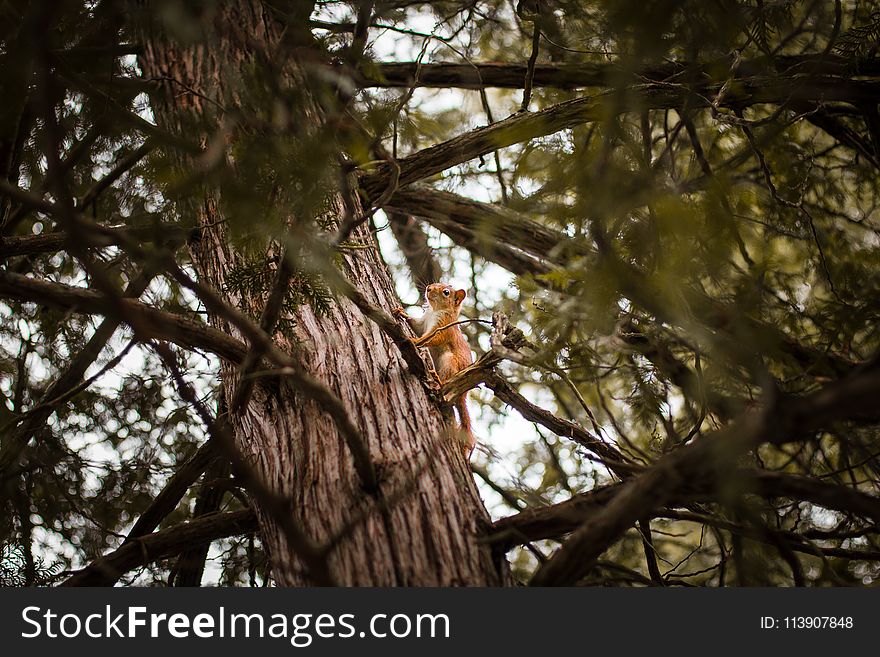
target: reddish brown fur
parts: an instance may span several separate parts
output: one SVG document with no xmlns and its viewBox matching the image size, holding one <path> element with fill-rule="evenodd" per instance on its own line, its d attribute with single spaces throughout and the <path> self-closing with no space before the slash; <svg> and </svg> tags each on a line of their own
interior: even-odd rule
<svg viewBox="0 0 880 657">
<path fill-rule="evenodd" d="M 436 370 L 441 383 L 447 381 L 460 371 L 473 363 L 471 351 L 459 325 L 452 326 L 431 335 L 435 329 L 457 321 L 466 292 L 462 290 L 454 290 L 451 286 L 439 283 L 435 283 L 427 286 L 425 295 L 430 308 L 426 313 L 422 323 L 422 336 L 413 342 L 418 346 L 425 346 L 429 347 Z M 467 406 L 467 393 L 463 393 L 455 403 L 461 431 L 464 435 L 463 448 L 466 458 L 470 457 L 476 443 L 471 426 L 471 421 Z"/>
</svg>

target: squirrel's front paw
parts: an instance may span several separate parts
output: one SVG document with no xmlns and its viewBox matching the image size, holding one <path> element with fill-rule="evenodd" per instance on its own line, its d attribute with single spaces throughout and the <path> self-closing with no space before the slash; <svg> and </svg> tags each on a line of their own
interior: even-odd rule
<svg viewBox="0 0 880 657">
<path fill-rule="evenodd" d="M 392 315 L 396 316 L 397 317 L 407 317 L 407 313 L 405 309 L 400 306 L 398 306 L 392 310 Z"/>
</svg>

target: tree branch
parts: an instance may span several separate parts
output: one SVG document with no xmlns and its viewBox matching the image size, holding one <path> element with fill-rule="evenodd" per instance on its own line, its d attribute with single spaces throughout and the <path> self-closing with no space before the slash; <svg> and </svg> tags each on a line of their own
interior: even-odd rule
<svg viewBox="0 0 880 657">
<path fill-rule="evenodd" d="M 571 240 L 562 233 L 542 225 L 513 211 L 422 186 L 414 186 L 397 192 L 390 202 L 392 208 L 421 217 L 453 239 L 457 244 L 518 275 L 541 275 L 552 270 L 553 265 L 564 263 L 556 254 L 556 246 L 563 243 L 571 246 Z M 779 327 L 744 316 L 732 307 L 716 301 L 696 291 L 687 299 L 694 313 L 705 324 L 714 330 L 733 335 L 741 343 L 743 334 L 748 334 L 753 342 L 762 344 L 765 354 L 792 361 L 813 376 L 838 377 L 851 371 L 858 364 L 834 353 L 801 343 L 788 335 Z M 650 305 L 649 310 L 657 310 L 665 321 L 676 323 L 677 318 L 655 302 L 659 297 L 648 292 L 652 287 L 639 271 L 627 266 L 620 270 L 633 301 L 646 298 Z M 596 251 L 578 243 L 576 253 L 596 258 Z M 537 277 L 536 284 L 547 287 L 547 283 Z"/>
<path fill-rule="evenodd" d="M 683 483 L 682 488 L 668 500 L 666 508 L 655 508 L 650 517 L 676 517 L 684 513 L 671 511 L 672 507 L 696 503 L 720 503 L 729 504 L 734 500 L 730 493 L 735 490 L 736 495 L 752 494 L 767 498 L 783 498 L 810 502 L 827 509 L 860 516 L 877 524 L 880 517 L 880 499 L 849 487 L 825 483 L 812 478 L 768 471 L 739 469 L 724 474 L 724 481 L 711 481 L 705 478 Z M 576 529 L 591 516 L 601 511 L 622 489 L 624 483 L 616 483 L 577 495 L 554 505 L 528 509 L 494 522 L 488 539 L 505 551 L 519 544 L 542 539 L 560 539 Z"/>
<path fill-rule="evenodd" d="M 535 258 L 544 259 L 554 262 L 562 262 L 556 253 L 561 244 L 565 244 L 568 238 L 558 231 L 548 228 L 516 212 L 494 204 L 477 202 L 453 193 L 436 190 L 424 185 L 413 185 L 396 191 L 385 207 L 395 211 L 421 217 L 443 232 L 451 230 L 460 235 L 468 235 L 469 243 L 475 246 L 478 241 L 483 252 L 491 252 L 492 245 L 500 242 L 517 248 Z"/>
<path fill-rule="evenodd" d="M 457 165 L 512 145 L 587 123 L 604 120 L 611 111 L 618 113 L 647 109 L 678 109 L 686 104 L 693 109 L 715 109 L 711 97 L 721 89 L 717 84 L 696 83 L 691 85 L 674 83 L 635 85 L 625 89 L 567 101 L 534 113 L 518 114 L 488 126 L 482 127 L 417 152 L 396 162 L 393 166 L 386 163 L 378 165 L 376 172 L 361 177 L 361 186 L 369 205 L 373 206 L 394 179 L 399 187 L 428 178 Z M 794 101 L 868 103 L 880 95 L 880 81 L 816 76 L 807 78 L 793 77 L 748 78 L 740 81 L 736 87 L 727 87 L 725 96 L 717 107 L 742 108 L 758 104 L 782 104 Z"/>
<path fill-rule="evenodd" d="M 120 244 L 127 239 L 152 242 L 167 245 L 183 244 L 194 231 L 179 224 L 146 224 L 132 227 L 107 227 L 96 225 L 95 236 L 90 245 L 97 248 Z M 0 259 L 12 257 L 56 252 L 66 249 L 66 232 L 60 231 L 31 236 L 11 237 L 0 238 Z"/>
<path fill-rule="evenodd" d="M 226 459 L 221 460 L 217 459 L 210 463 L 204 473 L 203 484 L 197 492 L 193 512 L 193 519 L 220 511 L 225 493 L 229 489 L 225 484 L 232 481 L 229 477 L 231 469 L 231 463 Z M 181 587 L 195 587 L 201 585 L 206 560 L 211 544 L 203 544 L 182 552 L 178 557 L 170 571 L 168 581 L 170 586 Z M 209 482 L 219 482 L 218 486 Z"/>
<path fill-rule="evenodd" d="M 55 412 L 60 400 L 67 400 L 67 394 L 82 382 L 87 370 L 97 358 L 119 326 L 120 322 L 117 318 L 108 317 L 100 324 L 84 346 L 70 362 L 65 369 L 48 387 L 36 405 L 21 422 L 4 436 L 0 450 L 0 482 L 4 483 L 9 469 L 13 466 L 28 443 L 39 431 L 51 415 Z M 129 283 L 124 293 L 126 298 L 135 299 L 141 295 L 154 277 L 151 273 L 142 272 Z M 0 490 L 0 500 L 4 495 L 4 491 Z"/>
<path fill-rule="evenodd" d="M 419 66 L 416 62 L 380 62 L 358 72 L 356 82 L 362 87 L 413 87 L 482 89 L 487 87 L 518 89 L 524 88 L 528 73 L 528 63 L 423 63 Z M 615 86 L 624 81 L 665 81 L 676 78 L 724 80 L 718 76 L 729 70 L 732 62 L 730 58 L 702 65 L 684 62 L 670 62 L 648 67 L 633 72 L 616 63 L 543 63 L 535 64 L 532 86 L 571 89 Z M 737 71 L 737 80 L 763 74 L 838 75 L 847 78 L 854 70 L 863 76 L 880 76 L 880 66 L 874 58 L 854 62 L 851 58 L 817 55 L 802 55 L 742 60 Z"/>
<path fill-rule="evenodd" d="M 188 459 L 181 465 L 133 526 L 125 540 L 133 540 L 153 532 L 162 520 L 175 509 L 185 494 L 207 468 L 219 455 L 219 447 L 215 440 L 209 439 Z"/>
<path fill-rule="evenodd" d="M 242 342 L 199 321 L 195 321 L 170 312 L 159 310 L 135 300 L 122 298 L 117 301 L 125 309 L 126 321 L 139 322 L 151 338 L 171 341 L 184 348 L 205 350 L 233 363 L 239 363 L 244 357 L 248 348 Z M 117 317 L 116 311 L 103 294 L 92 290 L 39 280 L 0 269 L 0 296 L 20 301 L 41 304 L 71 311 Z"/>
<path fill-rule="evenodd" d="M 150 563 L 176 555 L 193 546 L 210 542 L 222 538 L 255 532 L 258 528 L 256 516 L 252 509 L 213 514 L 126 542 L 118 549 L 100 558 L 81 570 L 74 572 L 61 586 L 108 586 L 127 572 Z"/>
<path fill-rule="evenodd" d="M 95 201 L 101 193 L 132 168 L 144 157 L 154 149 L 156 140 L 148 139 L 139 147 L 132 152 L 120 159 L 109 173 L 96 182 L 84 195 L 77 200 L 75 204 L 78 209 L 86 208 Z"/>
<path fill-rule="evenodd" d="M 877 357 L 842 380 L 829 385 L 812 394 L 799 397 L 780 397 L 759 411 L 746 413 L 735 423 L 711 435 L 687 445 L 666 456 L 641 474 L 623 483 L 614 497 L 601 511 L 593 515 L 577 528 L 554 555 L 538 569 L 532 581 L 533 585 L 573 584 L 585 574 L 593 561 L 644 514 L 672 503 L 685 491 L 704 490 L 710 486 L 719 491 L 725 482 L 732 482 L 730 464 L 746 452 L 765 442 L 779 443 L 811 436 L 824 427 L 845 419 L 875 422 L 880 420 L 880 411 L 876 406 L 876 397 L 880 392 L 880 369 Z M 880 506 L 861 500 L 859 509 L 873 518 L 880 512 Z"/>
<path fill-rule="evenodd" d="M 427 237 L 419 224 L 409 214 L 395 211 L 386 206 L 386 214 L 388 218 L 391 230 L 406 260 L 412 281 L 417 290 L 423 291 L 427 285 L 441 280 L 443 273 L 428 243 Z"/>
</svg>

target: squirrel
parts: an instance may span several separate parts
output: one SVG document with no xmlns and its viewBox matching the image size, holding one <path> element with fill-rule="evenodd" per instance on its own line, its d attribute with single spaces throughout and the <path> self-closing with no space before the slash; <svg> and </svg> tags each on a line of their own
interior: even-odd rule
<svg viewBox="0 0 880 657">
<path fill-rule="evenodd" d="M 419 338 L 411 340 L 416 347 L 428 347 L 441 385 L 473 363 L 472 353 L 459 325 L 451 326 L 433 334 L 434 330 L 457 321 L 466 292 L 462 289 L 454 290 L 451 286 L 440 283 L 434 283 L 426 286 L 425 293 L 427 308 L 424 316 L 419 320 L 409 317 L 402 308 L 397 308 L 395 313 L 405 318 L 414 330 L 421 334 Z M 476 443 L 467 406 L 467 391 L 455 401 L 462 437 L 462 448 L 466 459 L 470 458 Z"/>
</svg>

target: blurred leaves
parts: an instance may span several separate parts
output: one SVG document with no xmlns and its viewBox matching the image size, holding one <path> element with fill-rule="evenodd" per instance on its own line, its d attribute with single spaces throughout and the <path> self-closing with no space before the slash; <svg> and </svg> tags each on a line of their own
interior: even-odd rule
<svg viewBox="0 0 880 657">
<path fill-rule="evenodd" d="M 533 366 L 504 363 L 503 375 L 558 416 L 591 426 L 581 400 L 595 413 L 602 438 L 640 464 L 727 424 L 732 413 L 757 407 L 768 385 L 791 395 L 813 390 L 880 349 L 880 231 L 877 169 L 868 159 L 837 139 L 822 116 L 874 154 L 878 147 L 876 108 L 831 101 L 801 108 L 787 99 L 728 115 L 699 101 L 679 109 L 617 108 L 644 69 L 670 62 L 697 62 L 719 85 L 734 75 L 737 58 L 766 61 L 773 75 L 802 75 L 786 68 L 784 56 L 827 53 L 861 65 L 875 57 L 880 25 L 869 3 L 845 2 L 835 42 L 835 3 L 671 0 L 608 2 L 551 1 L 538 64 L 615 65 L 604 88 L 535 88 L 531 106 L 538 109 L 609 90 L 602 120 L 505 148 L 498 155 L 466 162 L 432 178 L 433 185 L 482 201 L 501 201 L 499 175 L 509 189 L 507 209 L 559 235 L 559 244 L 542 256 L 549 270 L 514 278 L 431 227 L 426 231 L 438 262 L 469 294 L 465 314 L 484 317 L 501 308 L 539 347 Z M 236 250 L 229 260 L 226 291 L 260 301 L 271 291 L 279 244 L 291 250 L 296 269 L 279 326 L 303 303 L 325 313 L 335 302 L 323 276 L 341 257 L 327 252 L 325 239 L 339 218 L 338 191 L 353 168 L 372 166 L 376 143 L 401 157 L 455 137 L 489 121 L 480 92 L 460 89 L 355 89 L 343 63 L 354 14 L 350 2 L 319 3 L 310 42 L 301 19 L 279 42 L 252 48 L 253 57 L 223 72 L 222 94 L 208 99 L 193 92 L 187 80 L 144 80 L 137 63 L 146 32 L 160 26 L 181 42 L 218 47 L 214 2 L 60 2 L 45 41 L 50 52 L 66 183 L 79 199 L 150 136 L 159 146 L 98 195 L 83 212 L 106 226 L 155 228 L 141 246 L 146 254 L 166 254 L 165 227 L 197 225 L 211 189 Z M 206 438 L 191 409 L 181 406 L 153 352 L 138 345 L 118 367 L 62 404 L 29 443 L 22 471 L 2 516 L 0 584 L 22 585 L 25 570 L 39 584 L 114 547 L 169 477 Z M 377 60 L 430 61 L 523 63 L 530 48 L 532 24 L 517 18 L 509 2 L 379 3 L 363 68 Z M 4 430 L 35 403 L 95 331 L 94 320 L 31 303 L 3 302 L 0 306 L 0 425 Z M 42 41 L 34 39 L 34 3 L 12 2 L 0 9 L 0 80 L 9 100 L 0 109 L 0 172 L 7 181 L 36 193 L 48 192 L 46 142 L 35 73 Z M 787 584 L 792 574 L 773 545 L 697 522 L 658 517 L 652 521 L 661 570 L 674 582 L 713 586 L 722 583 Z M 481 455 L 491 479 L 529 507 L 549 505 L 611 480 L 609 473 L 573 442 L 528 429 L 516 444 Z M 830 480 L 878 494 L 878 435 L 875 427 L 843 426 L 800 449 L 764 445 L 746 465 Z M 857 520 L 796 500 L 754 500 L 759 520 L 771 528 L 802 532 L 857 527 Z M 642 538 L 632 529 L 605 555 L 586 583 L 644 585 L 645 573 Z M 267 582 L 265 554 L 245 538 L 217 542 L 216 582 Z M 6 259 L 4 269 L 85 287 L 93 283 L 76 260 L 63 250 Z M 802 555 L 811 584 L 875 582 L 877 563 Z M 2 200 L 4 236 L 44 235 L 59 230 L 54 218 Z M 157 307 L 200 319 L 204 309 L 167 277 L 159 276 L 143 298 Z M 173 130 L 155 126 L 150 94 L 164 84 L 176 103 L 201 110 Z M 95 259 L 119 287 L 143 266 L 124 247 L 93 248 Z M 186 364 L 200 394 L 217 406 L 217 361 L 194 351 Z M 481 429 L 504 436 L 511 411 L 484 390 L 471 394 L 480 404 Z M 518 110 L 521 90 L 488 89 L 484 98 L 497 121 Z M 510 553 L 515 574 L 525 580 L 555 540 Z M 823 547 L 877 549 L 876 535 L 817 539 Z M 737 510 L 720 504 L 697 510 L 719 521 L 750 524 Z M 109 362 L 133 336 L 120 329 L 89 372 Z M 163 584 L 172 563 L 158 563 L 127 580 Z M 189 518 L 199 483 L 164 522 L 166 527 Z M 213 248 L 197 235 L 173 253 L 182 266 L 190 268 L 189 248 Z M 488 226 L 475 232 L 475 244 L 497 245 L 499 232 Z M 489 344 L 481 326 L 465 326 L 474 350 Z M 271 16 L 284 21 L 301 8 L 264 3 Z M 693 81 L 683 72 L 664 83 L 683 86 Z M 299 58 L 303 71 L 292 79 L 289 63 Z M 315 113 L 326 119 L 320 129 L 306 119 Z M 223 503 L 233 508 L 242 501 L 232 493 Z M 259 303 L 241 308 L 258 318 Z"/>
</svg>

